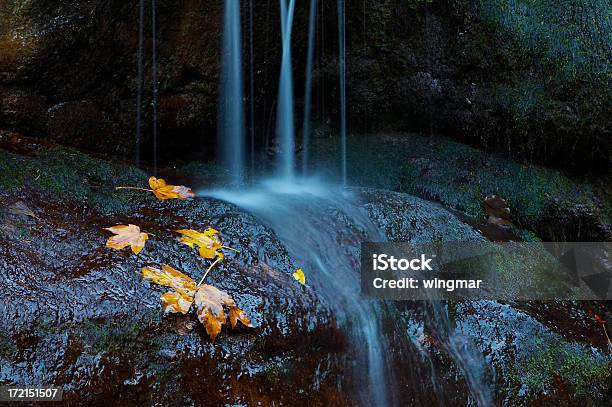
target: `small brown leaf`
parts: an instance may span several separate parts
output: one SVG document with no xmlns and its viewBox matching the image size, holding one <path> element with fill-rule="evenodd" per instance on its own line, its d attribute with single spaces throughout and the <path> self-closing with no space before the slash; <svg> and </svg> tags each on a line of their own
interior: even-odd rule
<svg viewBox="0 0 612 407">
<path fill-rule="evenodd" d="M 106 246 L 115 249 L 120 250 L 128 246 L 130 246 L 134 254 L 138 255 L 144 247 L 145 244 L 148 239 L 148 234 L 141 232 L 139 227 L 131 224 L 129 225 L 120 225 L 104 229 L 116 234 L 108 239 Z"/>
<path fill-rule="evenodd" d="M 8 207 L 8 212 L 13 215 L 20 216 L 31 217 L 36 218 L 36 216 L 23 201 L 18 201 Z"/>
<path fill-rule="evenodd" d="M 507 227 L 512 225 L 511 218 L 510 210 L 508 205 L 506 201 L 502 198 L 496 195 L 489 195 L 484 200 L 484 204 L 488 219 L 488 222 L 498 226 Z"/>
<path fill-rule="evenodd" d="M 232 329 L 235 329 L 236 326 L 238 321 L 239 321 L 244 325 L 248 327 L 252 327 L 252 324 L 250 320 L 247 316 L 245 312 L 237 307 L 231 307 L 229 311 L 230 311 L 230 321 Z"/>
</svg>

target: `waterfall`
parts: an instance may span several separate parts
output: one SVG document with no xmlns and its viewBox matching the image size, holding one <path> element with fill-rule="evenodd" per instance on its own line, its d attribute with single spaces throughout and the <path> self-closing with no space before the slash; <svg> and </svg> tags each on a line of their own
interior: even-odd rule
<svg viewBox="0 0 612 407">
<path fill-rule="evenodd" d="M 340 126 L 341 148 L 341 173 L 343 185 L 347 186 L 347 145 L 346 122 L 346 58 L 345 35 L 345 0 L 337 0 L 338 16 L 339 42 L 339 66 L 340 88 Z"/>
<path fill-rule="evenodd" d="M 308 285 L 320 295 L 334 312 L 338 322 L 347 332 L 349 337 L 350 356 L 343 379 L 346 391 L 356 406 L 390 406 L 393 391 L 392 376 L 389 370 L 387 341 L 381 333 L 381 310 L 377 302 L 361 296 L 359 274 L 355 267 L 359 260 L 360 245 L 362 240 L 379 241 L 384 239 L 350 194 L 335 188 L 314 183 L 291 183 L 275 180 L 247 190 L 219 190 L 204 192 L 204 194 L 233 203 L 251 213 L 274 232 L 286 247 L 296 264 L 307 273 Z"/>
<path fill-rule="evenodd" d="M 282 56 L 278 96 L 277 113 L 277 123 L 276 130 L 279 141 L 280 152 L 278 162 L 278 177 L 288 180 L 294 178 L 294 154 L 295 148 L 294 125 L 293 98 L 292 62 L 291 51 L 291 37 L 295 4 L 295 0 L 280 0 L 281 16 Z"/>
<path fill-rule="evenodd" d="M 239 181 L 243 179 L 245 168 L 245 142 L 243 100 L 243 90 L 241 46 L 240 4 L 238 0 L 225 0 L 221 70 L 219 96 L 218 145 L 218 157 L 220 157 L 221 165 L 227 169 L 235 180 Z"/>
<path fill-rule="evenodd" d="M 249 117 L 250 121 L 250 161 L 251 171 L 254 171 L 255 167 L 255 109 L 254 80 L 254 59 L 253 16 L 253 0 L 249 0 L 249 67 L 250 79 L 249 83 L 250 87 L 249 99 L 250 105 L 250 113 Z"/>
<path fill-rule="evenodd" d="M 136 129 L 135 152 L 135 156 L 136 166 L 139 167 L 141 158 L 141 150 L 142 112 L 142 103 L 144 72 L 143 56 L 144 54 L 144 0 L 140 0 L 139 7 L 139 27 L 138 50 L 138 77 L 136 111 Z"/>
<path fill-rule="evenodd" d="M 317 0 L 310 0 L 309 22 L 307 59 L 305 76 L 306 78 L 305 84 L 304 101 L 303 134 L 303 152 L 302 171 L 303 175 L 307 175 L 309 156 L 310 132 L 311 108 L 312 84 L 312 74 L 314 54 L 315 36 L 317 16 Z"/>
</svg>

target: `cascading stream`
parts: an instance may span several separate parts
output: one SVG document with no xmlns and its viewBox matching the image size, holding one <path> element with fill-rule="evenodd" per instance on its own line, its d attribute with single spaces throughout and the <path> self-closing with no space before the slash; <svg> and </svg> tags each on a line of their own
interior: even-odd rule
<svg viewBox="0 0 612 407">
<path fill-rule="evenodd" d="M 358 270 L 360 245 L 362 240 L 380 240 L 381 236 L 376 228 L 354 203 L 350 196 L 341 190 L 310 184 L 287 183 L 276 181 L 256 189 L 237 191 L 212 191 L 209 195 L 235 204 L 249 211 L 274 231 L 287 248 L 290 254 L 307 273 L 308 282 L 327 302 L 334 311 L 340 324 L 347 329 L 351 342 L 351 354 L 354 358 L 349 368 L 351 375 L 349 385 L 359 404 L 365 406 L 386 406 L 391 404 L 389 398 L 390 390 L 387 354 L 387 342 L 381 334 L 381 312 L 376 302 L 361 297 Z"/>
</svg>

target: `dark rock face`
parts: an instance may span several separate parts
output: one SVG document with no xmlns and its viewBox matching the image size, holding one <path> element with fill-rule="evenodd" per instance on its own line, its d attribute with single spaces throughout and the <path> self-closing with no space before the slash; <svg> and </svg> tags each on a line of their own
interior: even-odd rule
<svg viewBox="0 0 612 407">
<path fill-rule="evenodd" d="M 347 65 L 349 124 L 353 130 L 399 129 L 446 134 L 477 146 L 498 148 L 518 158 L 565 168 L 610 168 L 610 88 L 580 67 L 567 74 L 564 69 L 571 64 L 562 55 L 550 57 L 551 45 L 544 43 L 542 49 L 531 47 L 521 35 L 520 27 L 507 27 L 489 15 L 491 10 L 506 10 L 494 0 L 487 0 L 490 11 L 468 1 L 368 1 L 347 1 Z M 68 142 L 73 145 L 133 158 L 136 109 L 138 30 L 138 1 L 111 1 L 63 2 L 45 1 L 8 1 L 0 5 L 0 128 Z M 159 1 L 158 6 L 160 149 L 171 160 L 185 154 L 209 159 L 214 152 L 222 2 Z M 277 3 L 254 2 L 254 88 L 256 139 L 262 146 L 274 138 L 274 121 L 280 47 Z M 335 2 L 324 3 L 319 10 L 314 92 L 314 119 L 325 120 L 337 117 L 337 15 Z M 293 48 L 297 117 L 301 117 L 304 69 L 307 37 L 308 3 L 297 3 Z M 143 133 L 144 157 L 150 156 L 151 114 L 151 51 L 150 16 L 147 10 L 145 29 L 145 78 Z M 57 130 L 58 121 L 67 125 L 48 111 L 64 104 L 87 106 L 79 124 L 73 130 Z M 245 87 L 250 73 L 248 49 L 248 3 L 243 4 L 244 61 Z M 576 38 L 569 36 L 567 41 L 582 41 L 583 29 L 578 21 L 568 17 L 567 25 L 576 26 Z M 595 45 L 586 49 L 586 57 L 605 55 Z M 98 143 L 102 132 L 108 144 Z M 553 4 L 543 11 L 554 12 Z"/>
<path fill-rule="evenodd" d="M 86 205 L 51 203 L 37 194 L 27 194 L 27 201 L 37 217 L 6 217 L 0 247 L 2 338 L 4 363 L 0 373 L 0 381 L 7 383 L 45 382 L 65 386 L 67 400 L 100 403 L 104 401 L 143 402 L 150 399 L 201 403 L 244 402 L 249 404 L 274 400 L 297 404 L 306 401 L 297 390 L 309 386 L 312 380 L 319 381 L 319 390 L 309 390 L 308 399 L 320 404 L 333 401 L 343 405 L 347 402 L 335 387 L 341 366 L 336 355 L 343 350 L 344 336 L 335 326 L 332 316 L 313 290 L 301 288 L 290 276 L 295 267 L 273 235 L 248 215 L 220 202 L 202 200 L 159 206 L 153 202 L 128 216 L 104 217 Z M 210 275 L 209 282 L 231 293 L 237 302 L 252 318 L 256 328 L 222 333 L 214 345 L 200 326 L 190 333 L 184 325 L 194 322 L 192 316 L 162 318 L 159 296 L 167 290 L 143 282 L 136 270 L 141 264 L 169 263 L 198 279 L 206 266 L 191 250 L 177 241 L 171 230 L 184 227 L 202 228 L 211 224 L 230 233 L 224 233 L 227 243 L 241 250 L 240 256 L 230 260 Z M 129 251 L 117 252 L 103 247 L 107 234 L 102 228 L 118 223 L 135 222 L 156 235 L 147 244 L 138 261 Z M 19 195 L 1 194 L 2 207 L 8 207 Z"/>
<path fill-rule="evenodd" d="M 0 354 L 0 383 L 53 383 L 64 387 L 66 401 L 76 403 L 151 404 L 153 400 L 166 404 L 282 403 L 289 405 L 355 405 L 347 368 L 349 341 L 345 330 L 338 327 L 330 303 L 313 287 L 301 287 L 291 276 L 297 265 L 278 235 L 250 214 L 230 204 L 211 199 L 158 202 L 152 195 L 138 191 L 113 191 L 116 185 L 142 185 L 147 177 L 137 169 L 89 157 L 74 150 L 31 148 L 27 157 L 0 151 Z M 490 400 L 519 405 L 543 400 L 599 403 L 607 394 L 612 370 L 603 333 L 585 311 L 587 306 L 605 316 L 602 304 L 499 304 L 494 302 L 424 303 L 383 303 L 382 335 L 388 339 L 390 368 L 393 373 L 393 400 L 399 404 L 424 405 L 443 401 L 451 405 L 462 405 L 481 394 Z M 166 289 L 143 282 L 137 271 L 140 265 L 167 263 L 198 279 L 208 264 L 178 240 L 174 230 L 185 228 L 201 229 L 212 225 L 222 231 L 225 243 L 241 251 L 239 255 L 232 254 L 208 276 L 208 281 L 230 293 L 256 324 L 255 329 L 223 330 L 213 344 L 199 325 L 191 331 L 186 327 L 195 321 L 194 316 L 162 316 L 159 297 Z M 353 189 L 359 207 L 388 239 L 414 242 L 484 239 L 476 231 L 441 206 L 405 194 L 368 189 Z M 128 250 L 116 251 L 103 246 L 109 235 L 103 228 L 132 222 L 153 235 L 137 259 Z M 17 201 L 23 201 L 33 214 L 15 214 L 7 209 Z M 329 219 L 342 214 L 330 207 Z M 339 245 L 339 251 L 356 249 Z M 340 215 L 339 224 L 348 222 Z"/>
</svg>

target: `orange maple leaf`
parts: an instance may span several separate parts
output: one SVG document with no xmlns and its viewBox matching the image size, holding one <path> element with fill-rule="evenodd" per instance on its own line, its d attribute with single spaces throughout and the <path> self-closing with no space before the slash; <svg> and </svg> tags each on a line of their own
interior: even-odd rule
<svg viewBox="0 0 612 407">
<path fill-rule="evenodd" d="M 230 322 L 232 329 L 236 326 L 238 321 L 249 327 L 253 327 L 245 312 L 238 308 L 232 297 L 225 292 L 211 285 L 203 284 L 198 290 L 195 295 L 194 300 L 197 310 L 198 319 L 204 326 L 212 341 L 214 341 L 216 337 L 221 330 L 223 324 L 227 323 L 227 316 L 224 309 L 224 306 L 229 309 Z"/>
<path fill-rule="evenodd" d="M 183 186 L 168 185 L 164 179 L 158 178 L 151 176 L 149 179 L 149 185 L 151 189 L 136 187 L 117 187 L 116 190 L 123 189 L 127 189 L 151 192 L 160 200 L 175 199 L 183 199 L 195 197 L 195 195 L 190 188 Z"/>
<path fill-rule="evenodd" d="M 115 234 L 115 236 L 110 237 L 107 241 L 106 246 L 114 249 L 121 250 L 128 246 L 130 246 L 134 254 L 138 255 L 144 247 L 145 244 L 148 239 L 148 234 L 142 232 L 138 226 L 130 224 L 128 225 L 119 225 L 105 229 Z"/>
<path fill-rule="evenodd" d="M 213 342 L 221 330 L 223 324 L 227 323 L 228 316 L 224 307 L 228 308 L 230 324 L 233 330 L 239 322 L 248 327 L 252 327 L 251 321 L 243 310 L 239 308 L 229 294 L 211 285 L 202 284 L 198 286 L 193 279 L 168 265 L 162 264 L 161 269 L 150 267 L 142 267 L 142 274 L 145 280 L 171 288 L 175 290 L 161 295 L 163 312 L 187 314 L 194 304 L 198 318 Z"/>
</svg>

